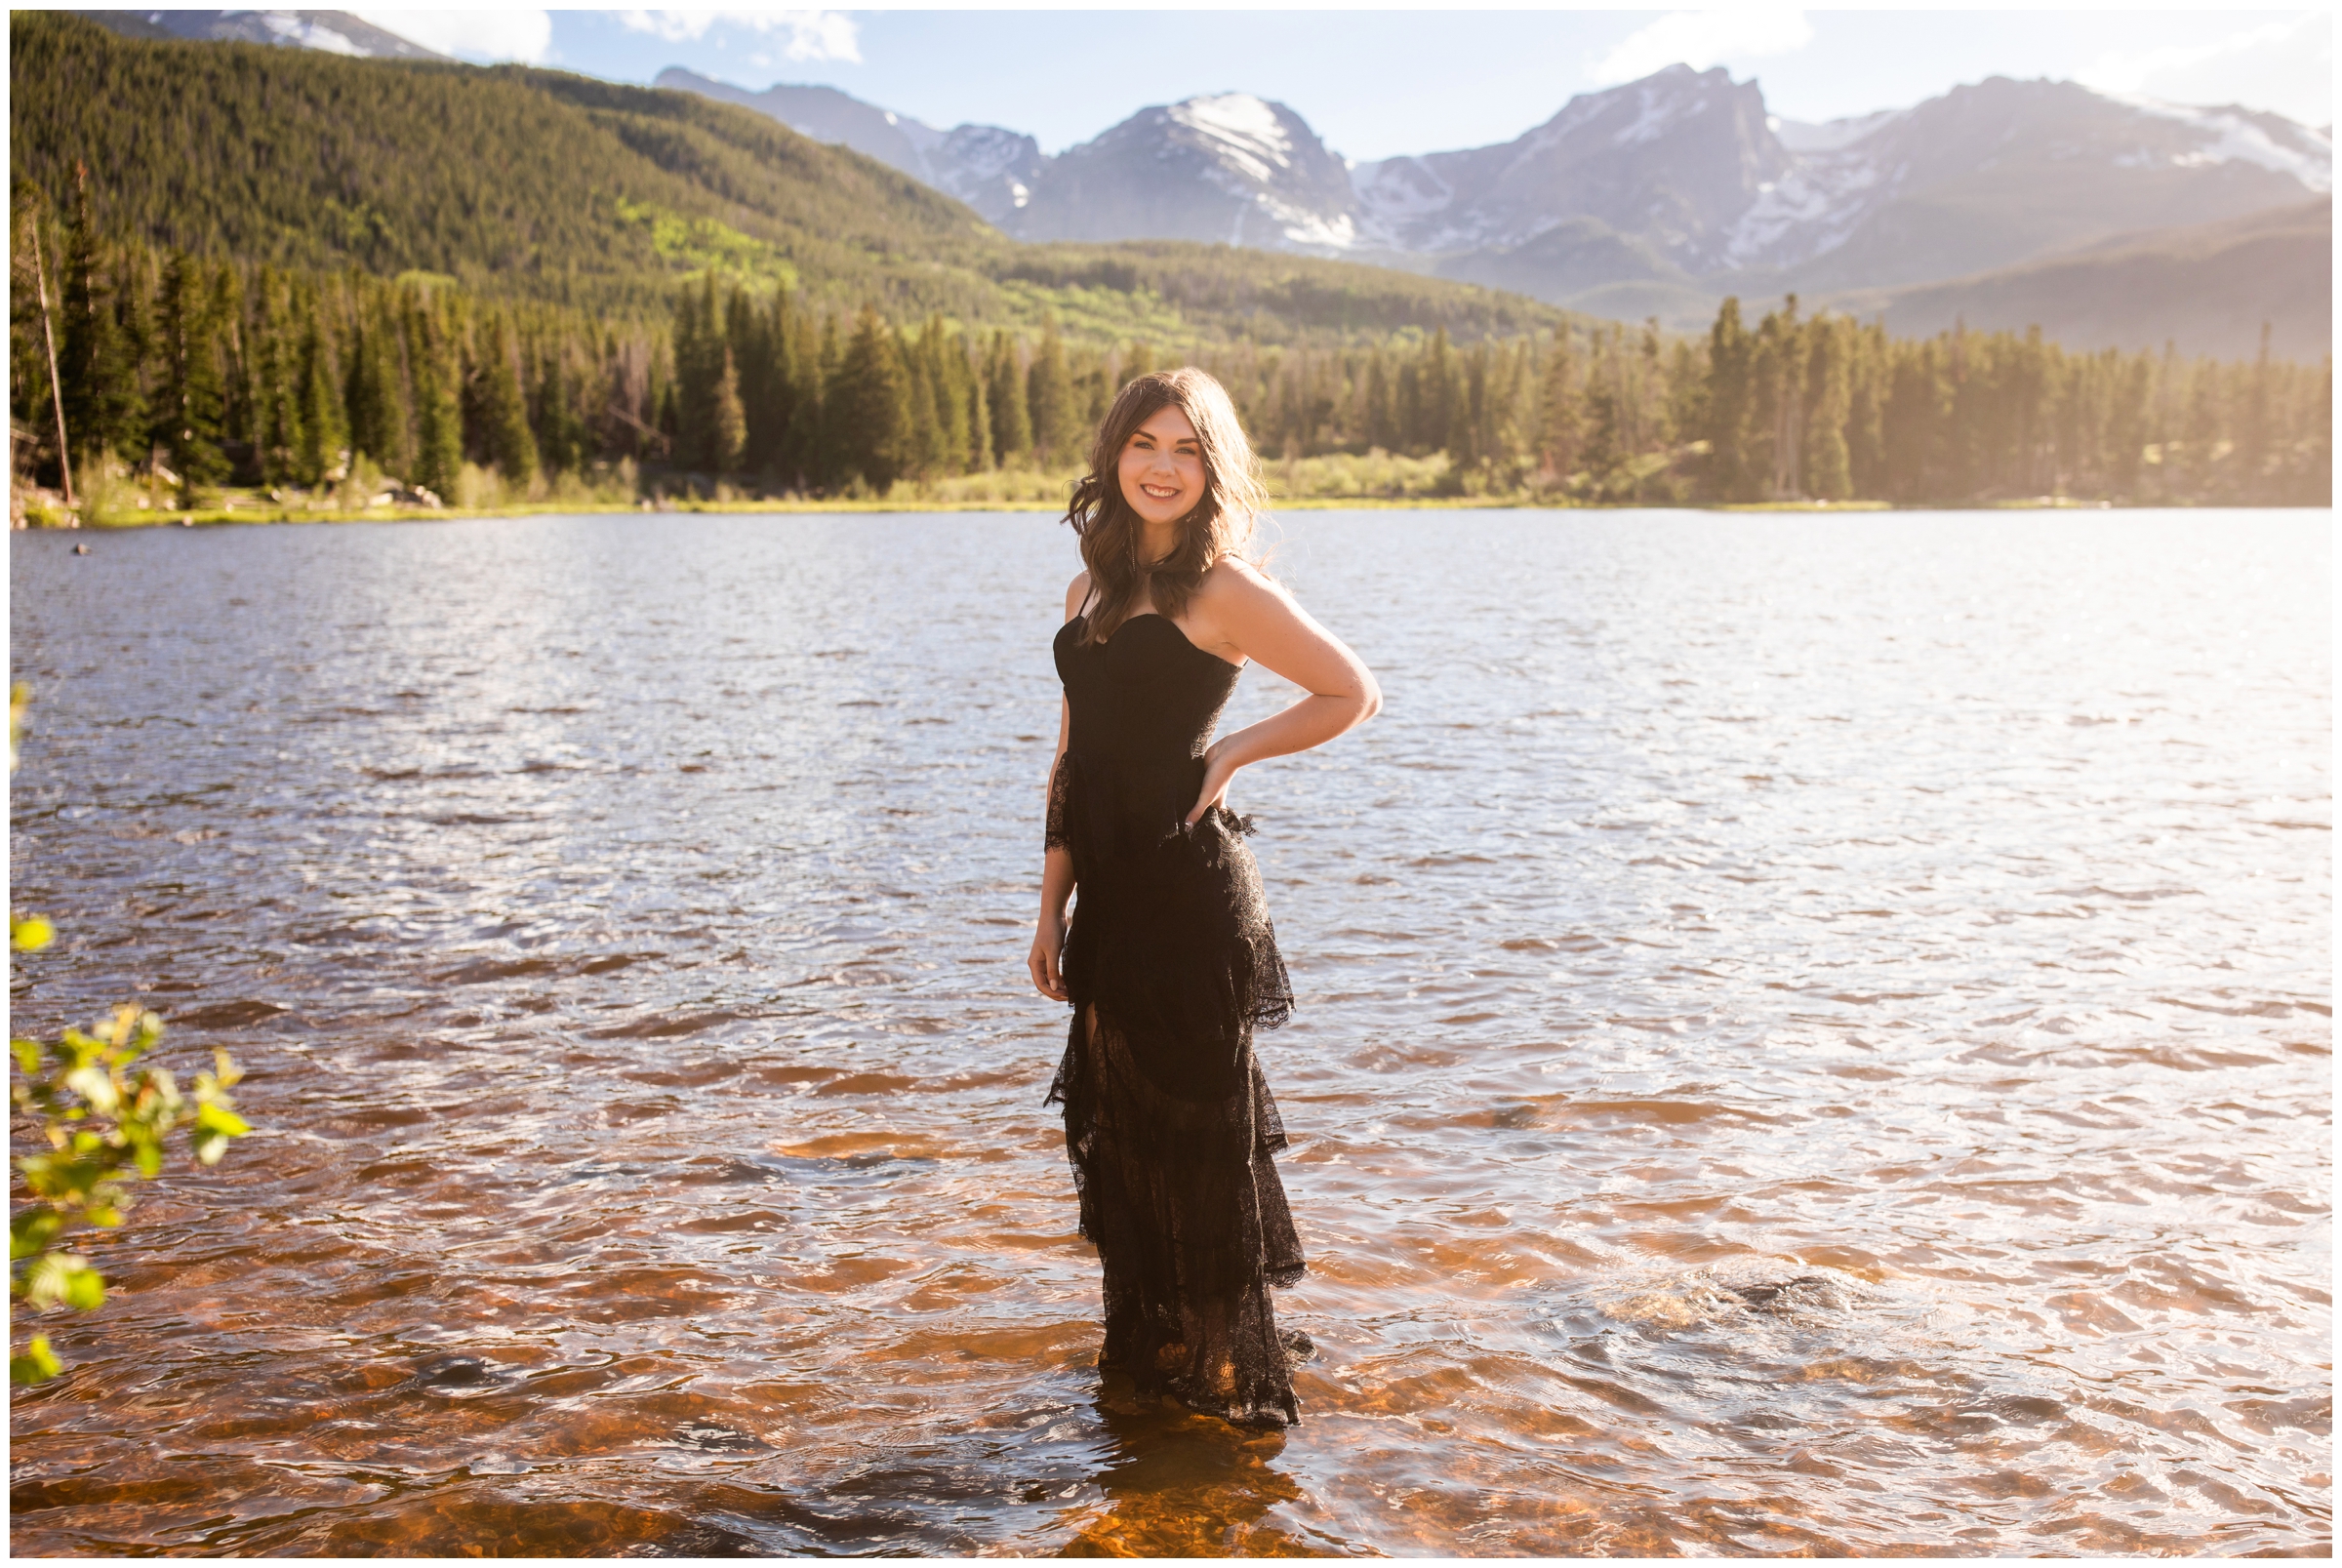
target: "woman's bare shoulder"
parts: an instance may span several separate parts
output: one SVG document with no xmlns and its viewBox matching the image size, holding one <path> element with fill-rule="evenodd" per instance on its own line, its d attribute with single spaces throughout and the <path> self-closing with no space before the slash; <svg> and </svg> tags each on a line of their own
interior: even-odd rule
<svg viewBox="0 0 2342 1568">
<path fill-rule="evenodd" d="M 1086 569 L 1073 576 L 1066 591 L 1064 620 L 1070 621 L 1077 614 L 1089 594 L 1091 583 L 1090 575 Z"/>
<path fill-rule="evenodd" d="M 1204 573 L 1198 585 L 1198 595 L 1208 604 L 1232 606 L 1258 601 L 1264 594 L 1278 599 L 1290 598 L 1280 585 L 1255 563 L 1233 554 L 1221 556 Z"/>
</svg>

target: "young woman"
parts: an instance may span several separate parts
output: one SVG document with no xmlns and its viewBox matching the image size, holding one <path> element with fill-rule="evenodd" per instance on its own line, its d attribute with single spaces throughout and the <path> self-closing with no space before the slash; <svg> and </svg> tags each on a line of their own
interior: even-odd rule
<svg viewBox="0 0 2342 1568">
<path fill-rule="evenodd" d="M 1103 1261 L 1106 1332 L 1100 1365 L 1232 1423 L 1279 1427 L 1299 1420 L 1284 1345 L 1276 1331 L 1268 1290 L 1303 1274 L 1303 1257 L 1272 1154 L 1285 1147 L 1283 1129 L 1252 1047 L 1253 1029 L 1283 1024 L 1293 1003 L 1241 820 L 1226 807 L 1231 781 L 1244 765 L 1324 744 L 1376 713 L 1381 696 L 1365 665 L 1243 556 L 1263 496 L 1251 451 L 1224 389 L 1203 372 L 1186 369 L 1135 379 L 1110 409 L 1069 510 L 1085 568 L 1070 583 L 1053 652 L 1065 692 L 1049 788 L 1042 905 L 1028 964 L 1039 991 L 1073 1006 L 1069 1044 L 1048 1100 L 1063 1106 L 1084 1234 Z M 1213 728 L 1246 663 L 1256 661 L 1310 694 L 1264 721 L 1212 742 Z"/>
</svg>

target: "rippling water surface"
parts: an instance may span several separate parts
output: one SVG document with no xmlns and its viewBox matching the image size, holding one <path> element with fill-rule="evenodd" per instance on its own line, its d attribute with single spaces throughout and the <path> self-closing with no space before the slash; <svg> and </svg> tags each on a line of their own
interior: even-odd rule
<svg viewBox="0 0 2342 1568">
<path fill-rule="evenodd" d="M 1066 531 L 1036 516 L 575 518 L 239 530 L 12 538 L 14 669 L 39 692 L 12 812 L 14 903 L 57 917 L 62 940 L 14 968 L 15 1027 L 49 1032 L 134 992 L 167 1015 L 174 1060 L 231 1049 L 257 1134 L 213 1172 L 162 1181 L 102 1256 L 114 1301 L 54 1330 L 69 1375 L 13 1400 L 13 1546 L 19 1552 L 458 1553 L 1247 1552 L 1426 1553 L 2319 1552 L 2329 1539 L 2330 526 L 2328 513 L 1808 516 L 1317 513 L 1287 517 L 1276 569 L 1381 674 L 1387 710 L 1356 736 L 1238 778 L 1303 1010 L 1263 1051 L 1296 1146 L 1282 1165 L 1313 1269 L 1279 1311 L 1317 1342 L 1292 1433 L 1255 1436 L 1099 1387 L 1096 1274 L 1044 1093 L 1065 1022 L 1023 979 L 1057 697 L 1046 647 L 1073 561 Z M 1292 695 L 1256 669 L 1229 716 L 1245 723 Z"/>
</svg>

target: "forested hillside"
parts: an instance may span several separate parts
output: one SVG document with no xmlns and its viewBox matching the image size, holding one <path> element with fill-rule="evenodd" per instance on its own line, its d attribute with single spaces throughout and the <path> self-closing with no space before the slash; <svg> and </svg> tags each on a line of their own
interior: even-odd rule
<svg viewBox="0 0 2342 1568">
<path fill-rule="evenodd" d="M 1019 246 L 902 175 L 727 104 L 533 71 L 357 60 L 260 46 L 125 41 L 72 18 L 32 14 L 15 27 L 11 408 L 20 474 L 60 486 L 68 450 L 88 489 L 131 477 L 189 507 L 236 487 L 291 507 L 418 494 L 483 503 L 555 495 L 927 496 L 973 476 L 1019 476 L 1019 495 L 1056 496 L 1114 389 L 1150 366 L 1195 362 L 1221 376 L 1288 495 L 1594 503 L 1835 501 L 1961 503 L 2052 497 L 2144 503 L 2325 503 L 2330 496 L 2330 364 L 2193 360 L 2166 352 L 2069 352 L 2034 334 L 1954 331 L 1917 340 L 1787 302 L 1748 324 L 1736 300 L 1697 338 L 1571 317 L 1514 296 L 1345 263 L 1178 243 Z"/>
<path fill-rule="evenodd" d="M 1136 330 L 1178 343 L 1244 334 L 1269 342 L 1440 327 L 1463 339 L 1555 326 L 1564 313 L 1522 297 L 1368 266 L 1196 245 L 1040 247 L 1010 243 L 961 205 L 875 160 L 810 141 L 759 113 L 702 98 L 527 68 L 362 60 L 260 45 L 130 40 L 68 14 L 17 13 L 12 27 L 12 180 L 37 188 L 53 212 L 72 204 L 75 167 L 86 167 L 94 218 L 106 232 L 211 258 L 316 271 L 353 263 L 379 278 L 416 271 L 455 278 L 472 293 L 635 316 L 666 313 L 678 275 L 709 266 L 846 309 L 869 302 L 906 320 L 940 311 L 959 323 L 1032 327 L 1054 313 L 1073 336 L 1108 340 Z"/>
</svg>

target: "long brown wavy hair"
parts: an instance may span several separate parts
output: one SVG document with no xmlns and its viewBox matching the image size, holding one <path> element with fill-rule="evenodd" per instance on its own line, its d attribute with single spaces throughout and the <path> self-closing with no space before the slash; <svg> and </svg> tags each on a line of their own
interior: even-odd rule
<svg viewBox="0 0 2342 1568">
<path fill-rule="evenodd" d="M 1203 370 L 1184 368 L 1138 377 L 1121 389 L 1101 424 L 1089 458 L 1088 473 L 1075 486 L 1065 520 L 1074 528 L 1094 598 L 1082 632 L 1085 642 L 1104 642 L 1126 621 L 1145 587 L 1155 611 L 1175 621 L 1184 611 L 1210 567 L 1225 556 L 1245 557 L 1257 517 L 1268 502 L 1256 460 L 1226 390 Z M 1145 523 L 1123 499 L 1118 476 L 1119 456 L 1136 429 L 1167 405 L 1179 407 L 1197 432 L 1205 478 L 1204 497 L 1180 521 L 1181 543 L 1167 558 L 1144 561 Z"/>
</svg>

